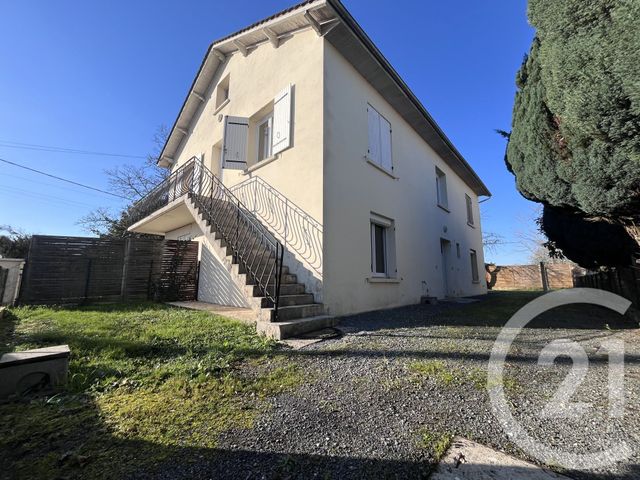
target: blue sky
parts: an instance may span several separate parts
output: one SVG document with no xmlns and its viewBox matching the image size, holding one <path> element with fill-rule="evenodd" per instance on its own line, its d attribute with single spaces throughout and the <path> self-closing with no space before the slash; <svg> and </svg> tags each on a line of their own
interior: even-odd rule
<svg viewBox="0 0 640 480">
<path fill-rule="evenodd" d="M 153 150 L 152 137 L 159 124 L 172 124 L 210 42 L 293 4 L 295 0 L 139 1 L 38 1 L 22 2 L 0 0 L 0 157 L 107 190 L 104 169 L 141 160 L 136 159 L 9 148 L 2 144 L 16 142 L 140 156 Z M 521 197 L 503 163 L 505 142 L 493 129 L 510 129 L 515 75 L 534 33 L 526 20 L 526 0 L 479 2 L 475 0 L 373 2 L 369 0 L 344 0 L 345 4 L 492 191 L 493 197 L 483 204 L 483 229 L 502 235 L 507 243 L 486 258 L 503 264 L 525 262 L 528 254 L 518 243 L 518 231 L 526 230 L 535 206 Z M 0 224 L 9 224 L 32 233 L 86 235 L 75 222 L 96 206 L 119 207 L 120 200 L 63 183 L 0 163 Z"/>
</svg>

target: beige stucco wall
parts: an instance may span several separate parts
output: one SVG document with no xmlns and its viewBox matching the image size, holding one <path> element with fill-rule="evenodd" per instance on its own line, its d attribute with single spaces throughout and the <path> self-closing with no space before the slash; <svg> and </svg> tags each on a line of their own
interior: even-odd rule
<svg viewBox="0 0 640 480">
<path fill-rule="evenodd" d="M 450 292 L 458 296 L 487 293 L 482 273 L 484 264 L 477 197 L 418 135 L 331 45 L 326 43 L 324 59 L 324 198 L 324 302 L 330 314 L 345 314 L 394 306 L 417 303 L 422 295 L 444 297 L 441 266 L 440 237 L 450 240 L 452 247 L 449 278 Z M 398 283 L 371 283 L 370 220 L 372 212 L 395 220 L 396 259 Z M 372 104 L 392 125 L 392 153 L 395 179 L 364 161 L 368 144 L 367 103 Z M 449 213 L 438 207 L 436 201 L 435 166 L 447 174 Z M 475 228 L 467 226 L 465 192 L 472 197 L 474 205 Z M 470 248 L 477 251 L 480 283 L 472 283 Z M 461 258 L 456 257 L 456 243 L 460 244 Z"/>
<path fill-rule="evenodd" d="M 281 40 L 279 47 L 275 48 L 268 42 L 250 50 L 247 58 L 237 52 L 228 57 L 226 61 L 218 70 L 205 96 L 205 101 L 192 120 L 189 134 L 184 140 L 176 154 L 176 168 L 194 156 L 204 155 L 206 165 L 230 188 L 257 175 L 301 208 L 315 220 L 322 223 L 323 128 L 322 75 L 324 42 L 311 28 Z M 292 102 L 292 136 L 291 147 L 276 155 L 276 159 L 248 172 L 221 168 L 220 157 L 224 122 L 220 120 L 222 115 L 246 117 L 253 119 L 261 118 L 276 95 L 289 85 L 293 85 Z M 308 267 L 305 260 L 292 250 L 285 262 L 309 291 L 315 294 L 317 301 L 322 301 L 322 274 Z M 229 76 L 229 101 L 223 108 L 216 110 L 216 88 L 219 82 L 224 80 Z M 255 165 L 257 156 L 254 144 L 257 137 L 250 123 L 248 158 L 249 167 Z"/>
<path fill-rule="evenodd" d="M 276 95 L 289 85 L 293 84 L 292 147 L 278 154 L 277 159 L 248 174 L 235 170 L 223 169 L 221 178 L 228 187 L 258 175 L 314 217 L 317 221 L 322 222 L 322 168 L 323 111 L 322 106 L 322 54 L 324 46 L 323 40 L 312 30 L 308 29 L 281 40 L 279 48 L 275 48 L 268 42 L 250 51 L 246 58 L 238 52 L 231 55 L 219 69 L 205 96 L 206 100 L 192 121 L 190 133 L 176 153 L 177 167 L 193 156 L 205 155 L 205 162 L 214 173 L 220 174 L 220 150 L 223 134 L 223 121 L 218 120 L 219 114 L 253 118 L 270 103 Z M 215 104 L 216 85 L 230 74 L 229 103 L 217 113 Z M 254 131 L 249 131 L 249 165 L 255 164 Z"/>
</svg>

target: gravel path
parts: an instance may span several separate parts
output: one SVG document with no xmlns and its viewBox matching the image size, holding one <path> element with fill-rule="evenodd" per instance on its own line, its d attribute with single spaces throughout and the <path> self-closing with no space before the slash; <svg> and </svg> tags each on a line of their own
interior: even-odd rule
<svg viewBox="0 0 640 480">
<path fill-rule="evenodd" d="M 221 437 L 217 454 L 196 456 L 196 460 L 173 459 L 148 475 L 158 478 L 282 479 L 297 478 L 340 479 L 414 479 L 427 478 L 451 435 L 459 435 L 528 460 L 536 461 L 509 441 L 493 414 L 486 389 L 486 365 L 493 343 L 508 316 L 498 306 L 508 298 L 495 294 L 477 303 L 414 306 L 344 318 L 339 326 L 343 336 L 311 345 L 300 350 L 282 350 L 282 356 L 300 366 L 307 381 L 296 390 L 276 397 L 252 430 L 229 431 Z M 574 308 L 547 315 L 518 337 L 508 356 L 505 385 L 513 414 L 532 437 L 574 453 L 594 452 L 607 447 L 617 448 L 625 439 L 634 449 L 640 442 L 640 333 L 634 329 L 616 329 L 633 325 L 592 307 Z M 573 419 L 560 421 L 543 419 L 540 413 L 571 368 L 571 361 L 557 361 L 553 368 L 537 366 L 540 348 L 559 338 L 570 339 L 582 344 L 589 356 L 591 367 L 573 399 L 593 404 L 585 413 Z M 598 349 L 607 338 L 624 338 L 626 346 L 626 409 L 624 418 L 608 418 L 607 377 L 609 373 L 607 356 Z M 563 472 L 577 479 L 640 479 L 640 457 L 637 449 L 629 460 L 600 470 Z"/>
</svg>

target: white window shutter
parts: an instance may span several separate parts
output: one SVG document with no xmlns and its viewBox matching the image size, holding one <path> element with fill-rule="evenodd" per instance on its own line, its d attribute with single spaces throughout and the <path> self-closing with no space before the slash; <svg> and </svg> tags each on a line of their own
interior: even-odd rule
<svg viewBox="0 0 640 480">
<path fill-rule="evenodd" d="M 225 116 L 223 147 L 222 155 L 223 159 L 222 164 L 223 168 L 232 169 L 243 170 L 247 168 L 247 149 L 248 137 L 249 119 L 242 117 Z"/>
<path fill-rule="evenodd" d="M 279 93 L 274 99 L 273 127 L 272 142 L 272 156 L 290 147 L 291 143 L 291 109 L 292 86 L 290 85 Z"/>
<path fill-rule="evenodd" d="M 384 117 L 380 116 L 380 154 L 381 158 L 380 165 L 387 170 L 390 171 L 392 170 L 392 155 L 391 132 L 391 125 Z"/>
<path fill-rule="evenodd" d="M 380 147 L 380 115 L 374 108 L 369 105 L 367 108 L 368 118 L 368 158 L 372 161 L 380 164 L 381 160 Z"/>
</svg>

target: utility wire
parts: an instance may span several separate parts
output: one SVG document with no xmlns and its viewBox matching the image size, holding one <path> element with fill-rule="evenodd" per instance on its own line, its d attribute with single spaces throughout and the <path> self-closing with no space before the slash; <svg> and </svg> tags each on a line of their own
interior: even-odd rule
<svg viewBox="0 0 640 480">
<path fill-rule="evenodd" d="M 139 155 L 133 155 L 113 153 L 101 152 L 61 147 L 43 145 L 9 141 L 0 139 L 0 147 L 14 148 L 21 149 L 41 151 L 56 152 L 74 154 L 92 155 L 127 158 L 131 158 L 146 159 L 147 157 Z"/>
<path fill-rule="evenodd" d="M 52 195 L 42 194 L 5 185 L 0 184 L 0 193 L 7 192 L 12 195 L 20 195 L 45 202 L 52 202 L 74 207 L 91 208 L 96 208 L 96 205 L 91 205 L 83 202 L 79 202 Z"/>
<path fill-rule="evenodd" d="M 104 199 L 104 194 L 97 192 L 89 192 L 85 190 L 80 191 L 78 190 L 71 190 L 67 185 L 55 183 L 54 182 L 42 181 L 27 177 L 8 173 L 3 173 L 1 178 L 5 178 L 4 177 L 17 179 L 39 185 L 43 185 L 52 188 L 61 189 L 66 192 L 79 193 L 93 195 L 98 198 Z"/>
<path fill-rule="evenodd" d="M 121 198 L 127 200 L 131 200 L 130 198 L 100 189 L 60 177 L 29 167 L 20 164 L 1 158 L 0 157 L 0 161 L 14 166 L 56 179 L 65 182 L 88 189 L 96 191 L 116 197 Z"/>
</svg>

